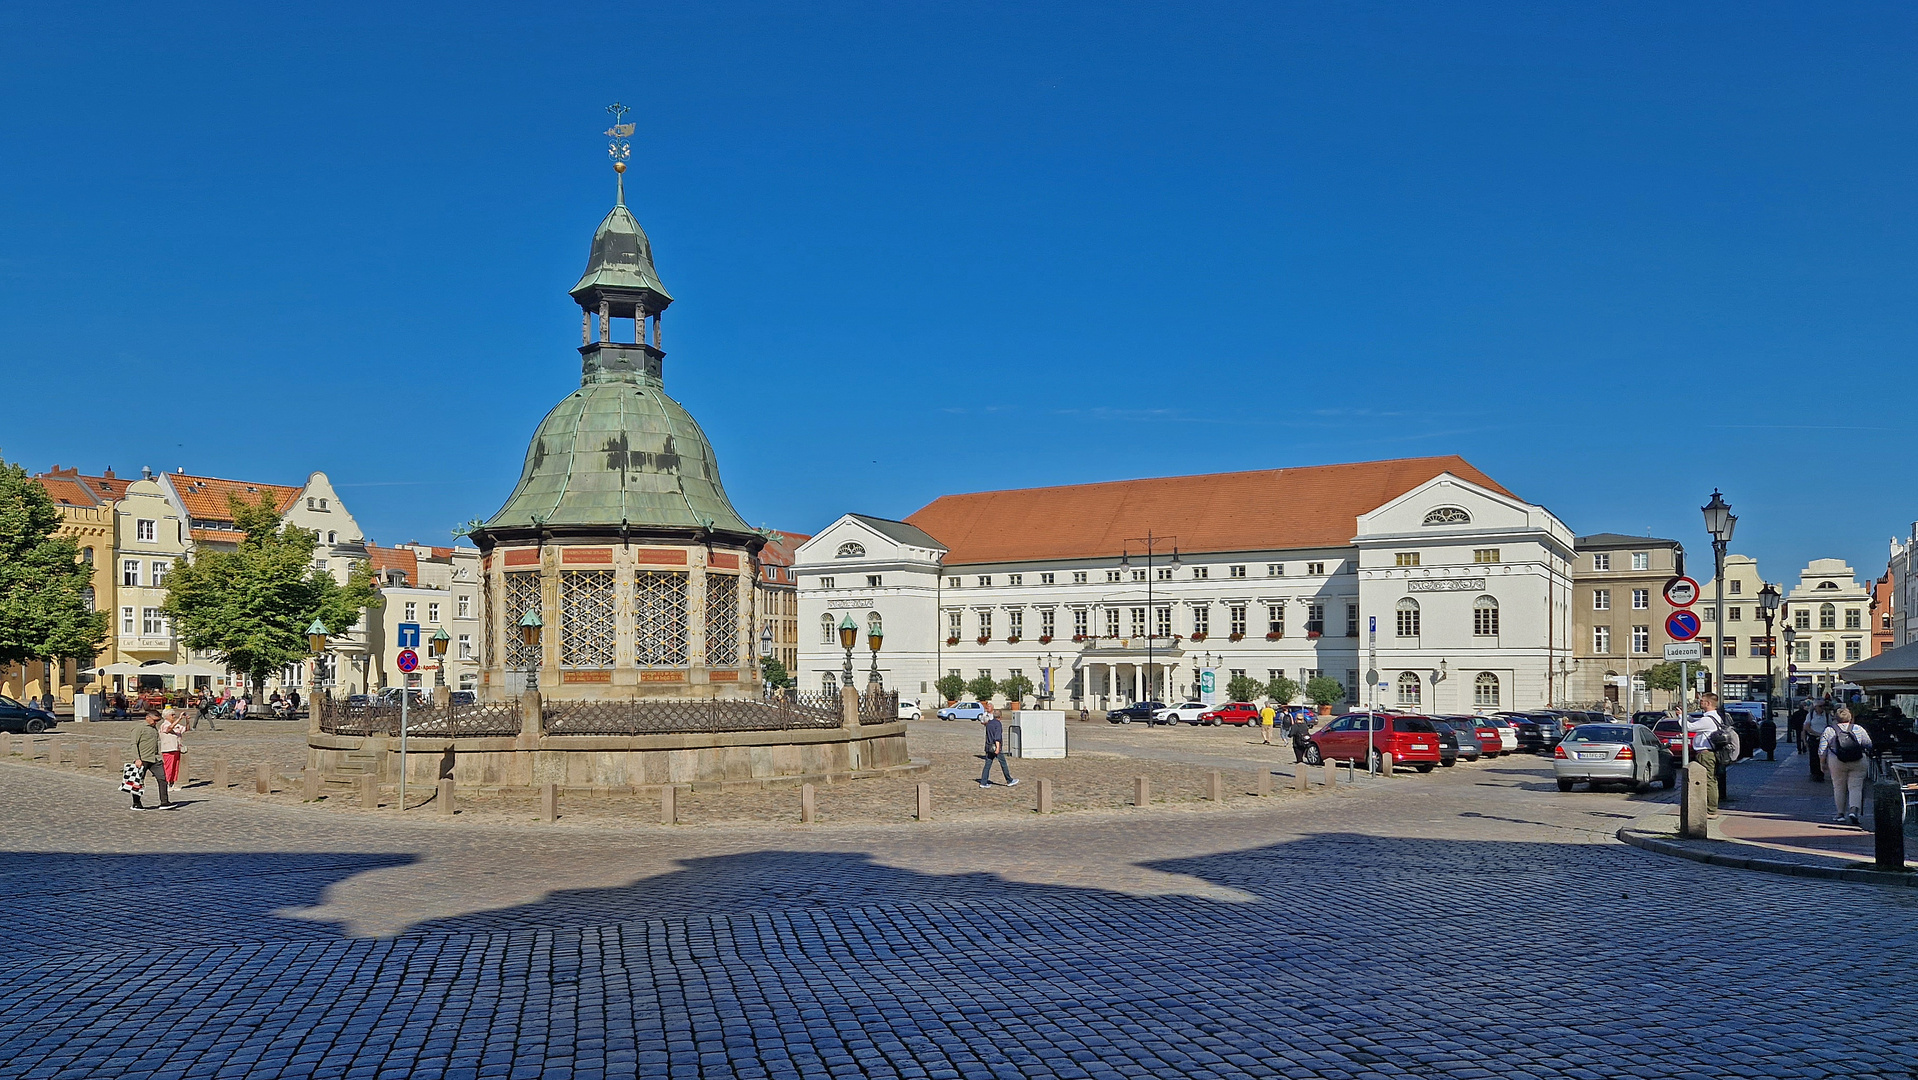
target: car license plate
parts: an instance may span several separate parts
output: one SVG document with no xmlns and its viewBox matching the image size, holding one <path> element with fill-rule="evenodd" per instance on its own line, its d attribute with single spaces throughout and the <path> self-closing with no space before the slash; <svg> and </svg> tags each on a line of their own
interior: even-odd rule
<svg viewBox="0 0 1918 1080">
<path fill-rule="evenodd" d="M 1582 760 L 1602 760 L 1606 759 L 1610 756 L 1602 752 L 1578 752 L 1577 757 Z"/>
<path fill-rule="evenodd" d="M 1429 744 L 1412 744 L 1411 748 L 1415 750 L 1425 750 L 1429 749 Z"/>
</svg>

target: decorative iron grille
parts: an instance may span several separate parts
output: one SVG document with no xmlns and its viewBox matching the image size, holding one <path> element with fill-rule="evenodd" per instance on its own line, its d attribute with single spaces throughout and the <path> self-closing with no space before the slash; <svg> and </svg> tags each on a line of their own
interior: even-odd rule
<svg viewBox="0 0 1918 1080">
<path fill-rule="evenodd" d="M 739 651 L 739 575 L 715 575 L 709 573 L 707 577 L 706 619 L 707 664 L 714 667 L 732 667 L 738 663 Z"/>
<path fill-rule="evenodd" d="M 800 692 L 790 697 L 800 707 L 831 716 L 835 724 L 840 721 L 842 714 L 842 707 L 840 695 L 836 689 L 823 692 Z"/>
<path fill-rule="evenodd" d="M 614 666 L 616 630 L 614 572 L 607 570 L 563 571 L 561 575 L 561 665 L 567 667 L 597 669 L 608 669 Z"/>
<path fill-rule="evenodd" d="M 495 668 L 495 636 L 501 629 L 496 618 L 495 589 L 492 574 L 482 574 L 482 600 L 484 611 L 484 620 L 482 624 L 482 643 L 484 667 L 489 671 Z"/>
<path fill-rule="evenodd" d="M 834 728 L 840 726 L 837 712 L 827 712 L 801 702 L 776 699 L 768 702 L 728 699 L 548 702 L 543 705 L 544 732 L 553 735 L 627 735 L 756 731 Z"/>
<path fill-rule="evenodd" d="M 505 586 L 504 609 L 497 627 L 506 648 L 507 658 L 506 669 L 522 671 L 541 667 L 543 645 L 538 638 L 529 646 L 525 641 L 519 625 L 526 612 L 539 610 L 540 575 L 537 571 L 504 573 Z"/>
<path fill-rule="evenodd" d="M 641 571 L 636 574 L 634 583 L 635 661 L 639 666 L 684 666 L 688 663 L 687 573 L 672 571 Z"/>
<path fill-rule="evenodd" d="M 898 691 L 875 690 L 869 689 L 861 694 L 860 707 L 860 719 L 862 724 L 892 723 L 898 719 Z"/>
<path fill-rule="evenodd" d="M 453 705 L 445 708 L 429 703 L 410 706 L 407 721 L 408 735 L 454 737 L 509 737 L 519 735 L 521 728 L 518 704 L 510 702 L 479 702 L 469 705 Z M 398 704 L 322 700 L 321 705 L 321 728 L 323 732 L 344 735 L 397 737 L 400 732 L 401 710 Z"/>
</svg>

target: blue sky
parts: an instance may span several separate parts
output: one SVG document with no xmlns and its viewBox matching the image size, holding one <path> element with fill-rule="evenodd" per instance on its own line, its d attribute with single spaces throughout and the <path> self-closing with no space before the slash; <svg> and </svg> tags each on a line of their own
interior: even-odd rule
<svg viewBox="0 0 1918 1080">
<path fill-rule="evenodd" d="M 809 532 L 847 509 L 899 517 L 946 492 L 1457 452 L 1583 532 L 1657 532 L 1706 551 L 1698 509 L 1718 485 L 1741 516 L 1738 543 L 1775 580 L 1824 555 L 1879 573 L 1887 539 L 1918 518 L 1906 390 L 1918 314 L 1913 242 L 1918 10 L 1894 5 L 1028 5 L 577 5 L 11 5 L 0 22 L 0 358 L 13 399 L 0 455 L 27 465 L 173 469 L 288 483 L 323 468 L 374 539 L 435 541 L 505 501 L 539 417 L 577 383 L 577 310 L 566 296 L 612 194 L 601 107 L 624 100 L 640 123 L 628 193 L 677 301 L 667 317 L 668 389 L 699 417 L 718 450 L 727 488 L 748 521 Z"/>
</svg>

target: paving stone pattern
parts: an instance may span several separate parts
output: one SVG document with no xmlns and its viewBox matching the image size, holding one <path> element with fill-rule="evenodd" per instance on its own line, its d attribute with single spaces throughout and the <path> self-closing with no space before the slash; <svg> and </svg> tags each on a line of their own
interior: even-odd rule
<svg viewBox="0 0 1918 1080">
<path fill-rule="evenodd" d="M 1911 973 L 1918 901 L 1907 890 L 1775 877 L 1661 858 L 1615 843 L 1609 831 L 1661 800 L 1551 791 L 1547 767 L 1515 760 L 1330 794 L 1201 812 L 1112 810 L 1019 821 L 849 828 L 576 828 L 418 823 L 237 799 L 205 799 L 172 813 L 133 814 L 97 796 L 98 779 L 30 765 L 0 764 L 0 878 L 16 918 L 0 945 L 0 1077 L 597 1079 L 603 1077 L 1892 1077 L 1909 1080 L 1918 1061 L 1918 996 Z M 1848 917 L 1814 934 L 1805 924 L 1832 910 Z"/>
</svg>

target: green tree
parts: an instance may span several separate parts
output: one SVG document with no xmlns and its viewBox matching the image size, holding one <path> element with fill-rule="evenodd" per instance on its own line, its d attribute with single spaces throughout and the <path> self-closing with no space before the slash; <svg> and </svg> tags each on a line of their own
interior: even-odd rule
<svg viewBox="0 0 1918 1080">
<path fill-rule="evenodd" d="M 1241 674 L 1232 677 L 1228 682 L 1226 689 L 1229 700 L 1234 701 L 1250 702 L 1260 694 L 1262 689 L 1261 684 L 1255 679 L 1249 676 Z"/>
<path fill-rule="evenodd" d="M 1310 679 L 1305 686 L 1304 692 L 1307 699 L 1317 706 L 1329 706 L 1345 700 L 1345 689 L 1337 680 L 1328 676 L 1317 676 Z"/>
<path fill-rule="evenodd" d="M 1009 703 L 1023 705 L 1024 698 L 1034 693 L 1034 685 L 1032 681 L 1022 674 L 1013 674 L 998 684 L 998 689 L 1006 698 Z"/>
<path fill-rule="evenodd" d="M 762 676 L 766 685 L 775 690 L 780 690 L 794 685 L 794 681 L 781 661 L 776 658 L 768 657 L 762 660 Z"/>
<path fill-rule="evenodd" d="M 1643 672 L 1644 683 L 1648 690 L 1674 692 L 1679 689 L 1681 678 L 1681 664 L 1675 661 L 1665 661 L 1652 666 Z"/>
<path fill-rule="evenodd" d="M 312 565 L 317 533 L 282 523 L 270 495 L 263 493 L 257 505 L 229 497 L 236 527 L 245 534 L 234 552 L 204 550 L 180 562 L 167 578 L 166 609 L 187 648 L 210 651 L 230 669 L 244 674 L 256 689 L 270 672 L 310 655 L 305 631 L 316 619 L 332 634 L 342 633 L 360 619 L 363 610 L 377 609 L 383 603 L 369 565 L 355 565 L 345 586 Z"/>
<path fill-rule="evenodd" d="M 1264 693 L 1275 705 L 1284 706 L 1293 703 L 1299 695 L 1300 687 L 1294 680 L 1282 675 L 1276 675 L 1266 685 Z"/>
<path fill-rule="evenodd" d="M 935 684 L 935 688 L 943 700 L 955 703 L 966 690 L 967 686 L 966 680 L 956 673 L 951 673 L 938 679 Z"/>
<path fill-rule="evenodd" d="M 999 685 L 987 674 L 981 674 L 966 683 L 964 689 L 980 702 L 989 702 Z"/>
<path fill-rule="evenodd" d="M 0 462 L 0 665 L 16 665 L 30 661 L 91 660 L 104 642 L 108 629 L 108 613 L 93 610 L 86 597 L 92 569 L 79 561 L 78 547 L 71 537 L 54 536 L 63 519 L 49 494 L 19 466 Z"/>
</svg>

